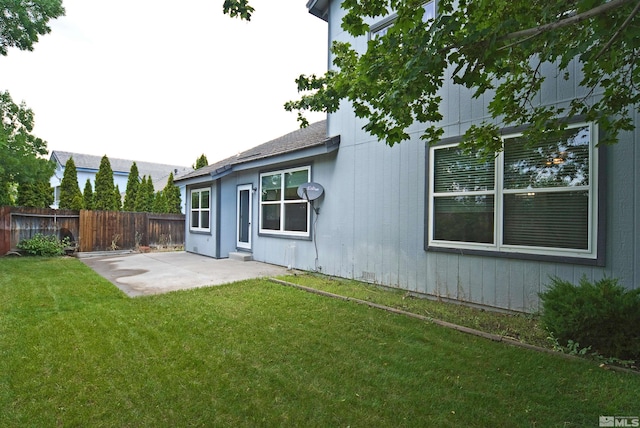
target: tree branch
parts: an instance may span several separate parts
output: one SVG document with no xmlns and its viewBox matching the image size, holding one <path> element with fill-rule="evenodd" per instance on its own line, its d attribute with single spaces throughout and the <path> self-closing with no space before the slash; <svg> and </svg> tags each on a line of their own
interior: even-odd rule
<svg viewBox="0 0 640 428">
<path fill-rule="evenodd" d="M 510 33 L 502 37 L 503 40 L 507 40 L 524 37 L 536 36 L 545 32 L 568 26 L 591 18 L 637 0 L 612 0 L 608 2 L 584 12 L 552 23 L 546 24 L 536 27 Z"/>
<path fill-rule="evenodd" d="M 610 48 L 614 41 L 620 34 L 630 23 L 634 17 L 640 10 L 640 2 L 639 2 L 624 22 L 613 35 L 607 43 L 598 53 L 593 60 L 596 60 Z"/>
</svg>

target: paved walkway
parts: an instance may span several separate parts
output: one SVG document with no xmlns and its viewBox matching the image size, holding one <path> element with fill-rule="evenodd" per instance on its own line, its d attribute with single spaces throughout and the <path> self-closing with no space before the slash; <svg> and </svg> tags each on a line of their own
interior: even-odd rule
<svg viewBox="0 0 640 428">
<path fill-rule="evenodd" d="M 108 253 L 95 254 L 91 253 L 83 253 L 79 256 L 80 260 L 111 282 L 124 292 L 131 297 L 156 294 L 205 286 L 218 285 L 247 279 L 292 274 L 287 268 L 254 261 L 241 261 L 229 259 L 216 259 L 182 251 L 182 252 L 133 253 L 113 255 Z"/>
</svg>

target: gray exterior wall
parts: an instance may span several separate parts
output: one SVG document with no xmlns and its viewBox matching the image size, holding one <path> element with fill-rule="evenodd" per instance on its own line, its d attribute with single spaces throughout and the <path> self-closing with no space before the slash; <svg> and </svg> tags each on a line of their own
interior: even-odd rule
<svg viewBox="0 0 640 428">
<path fill-rule="evenodd" d="M 317 236 L 319 263 L 324 273 L 367 281 L 425 294 L 519 311 L 536 311 L 539 304 L 538 294 L 549 282 L 549 276 L 556 276 L 576 282 L 584 275 L 591 279 L 598 279 L 606 275 L 618 278 L 626 287 L 635 288 L 640 281 L 640 169 L 639 130 L 621 135 L 618 144 L 607 149 L 606 161 L 599 165 L 606 179 L 604 194 L 606 209 L 605 239 L 605 265 L 601 267 L 550 261 L 537 261 L 489 256 L 474 256 L 425 251 L 426 183 L 428 173 L 427 148 L 419 138 L 423 125 L 417 124 L 411 129 L 412 139 L 392 148 L 374 139 L 361 129 L 365 123 L 355 117 L 349 105 L 345 103 L 339 111 L 329 116 L 328 134 L 341 136 L 341 145 L 331 172 L 322 178 L 327 194 L 322 207 Z M 459 136 L 470 126 L 488 117 L 486 108 L 489 98 L 472 99 L 469 91 L 446 84 L 442 90 L 445 138 Z M 551 104 L 565 104 L 573 98 L 585 94 L 574 80 L 550 79 L 545 86 L 541 102 Z M 332 1 L 329 13 L 329 44 L 334 40 L 349 41 L 359 50 L 366 49 L 366 36 L 354 40 L 339 27 L 343 13 L 338 2 Z M 305 257 L 298 265 L 303 268 L 312 267 L 309 251 L 299 251 L 299 257 Z M 548 70 L 550 76 L 557 75 L 552 68 Z"/>
<path fill-rule="evenodd" d="M 311 164 L 311 180 L 322 184 L 326 193 L 317 203 L 321 213 L 312 215 L 311 239 L 259 235 L 258 231 L 260 207 L 258 191 L 252 194 L 252 252 L 254 260 L 342 277 L 356 279 L 432 296 L 517 311 L 532 312 L 540 308 L 538 295 L 554 275 L 577 283 L 583 275 L 592 281 L 606 276 L 615 277 L 628 288 L 638 287 L 640 280 L 640 148 L 640 130 L 623 134 L 616 145 L 600 150 L 601 236 L 603 263 L 587 264 L 575 259 L 570 261 L 551 258 L 520 258 L 511 254 L 509 258 L 486 252 L 474 255 L 428 250 L 424 242 L 427 217 L 428 148 L 419 138 L 425 125 L 416 124 L 410 129 L 411 139 L 391 148 L 362 131 L 364 122 L 356 118 L 348 104 L 344 103 L 339 111 L 328 116 L 327 136 L 340 136 L 339 150 L 314 149 L 290 152 L 239 164 L 212 181 L 210 176 L 184 180 L 189 189 L 210 186 L 212 194 L 211 234 L 187 233 L 185 250 L 223 259 L 236 250 L 237 186 L 250 184 L 258 190 L 260 173 Z M 442 90 L 444 120 L 439 124 L 445 131 L 445 138 L 457 138 L 472 125 L 488 118 L 487 109 L 488 97 L 472 98 L 469 91 L 446 84 Z M 585 93 L 575 81 L 549 78 L 544 87 L 541 102 L 549 104 L 564 104 Z M 353 40 L 339 27 L 343 12 L 337 2 L 330 2 L 329 21 L 329 40 L 347 40 L 360 50 L 366 49 L 366 36 Z M 549 77 L 558 75 L 554 69 L 548 69 Z M 634 121 L 640 123 L 637 113 Z"/>
<path fill-rule="evenodd" d="M 210 181 L 189 186 L 185 186 L 186 190 L 186 218 L 185 225 L 186 229 L 185 238 L 185 251 L 217 258 L 219 257 L 217 231 L 218 233 L 218 220 L 220 209 L 218 198 L 219 187 L 216 181 Z M 194 232 L 190 230 L 191 218 L 191 190 L 196 189 L 210 189 L 211 193 L 211 201 L 210 232 Z"/>
<path fill-rule="evenodd" d="M 187 188 L 187 194 L 193 189 L 210 188 L 212 197 L 211 233 L 189 232 L 189 210 L 187 216 L 186 251 L 218 258 L 227 258 L 231 252 L 239 251 L 236 246 L 237 210 L 237 186 L 251 184 L 253 188 L 259 189 L 259 179 L 260 173 L 300 166 L 311 165 L 311 180 L 323 184 L 331 181 L 335 163 L 335 151 L 328 154 L 304 157 L 299 157 L 295 155 L 278 157 L 254 163 L 231 173 L 212 182 L 189 184 Z M 315 266 L 315 248 L 313 239 L 259 235 L 258 231 L 260 207 L 258 190 L 252 196 L 252 220 L 251 237 L 252 245 L 251 252 L 254 260 L 305 270 L 313 270 Z M 316 203 L 320 208 L 318 226 L 325 219 L 322 210 L 326 195 Z M 316 215 L 312 214 L 312 226 Z"/>
</svg>

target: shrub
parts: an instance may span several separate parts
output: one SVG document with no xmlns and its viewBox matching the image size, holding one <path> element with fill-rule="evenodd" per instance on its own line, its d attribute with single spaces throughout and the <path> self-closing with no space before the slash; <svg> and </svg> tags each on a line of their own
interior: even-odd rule
<svg viewBox="0 0 640 428">
<path fill-rule="evenodd" d="M 589 282 L 584 276 L 578 286 L 558 278 L 552 278 L 552 284 L 546 292 L 539 294 L 543 304 L 542 323 L 564 347 L 573 342 L 584 348 L 590 347 L 592 351 L 602 356 L 630 360 L 640 360 L 640 289 L 628 290 L 618 284 L 616 279 L 604 278 L 594 283 Z"/>
<path fill-rule="evenodd" d="M 40 256 L 45 256 L 49 257 L 54 256 L 64 255 L 65 251 L 64 250 L 69 244 L 69 240 L 67 237 L 60 241 L 55 235 L 45 235 L 38 233 L 31 238 L 20 241 L 17 246 L 19 249 L 25 252 L 29 255 Z"/>
</svg>

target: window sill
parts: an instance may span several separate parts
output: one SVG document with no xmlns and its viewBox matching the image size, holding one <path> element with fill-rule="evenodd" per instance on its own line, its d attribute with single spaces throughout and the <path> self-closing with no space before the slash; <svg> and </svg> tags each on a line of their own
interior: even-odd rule
<svg viewBox="0 0 640 428">
<path fill-rule="evenodd" d="M 425 249 L 426 252 L 438 252 L 462 255 L 468 255 L 488 257 L 546 262 L 573 264 L 589 266 L 597 266 L 601 267 L 605 265 L 604 257 L 599 257 L 594 259 L 590 258 L 567 256 L 537 254 L 483 250 L 433 246 L 427 246 Z"/>
<path fill-rule="evenodd" d="M 211 235 L 211 230 L 209 229 L 189 229 L 189 233 L 194 234 L 207 235 Z"/>
<path fill-rule="evenodd" d="M 266 237 L 282 239 L 298 240 L 307 241 L 311 241 L 312 239 L 310 235 L 294 235 L 275 232 L 271 233 L 269 232 L 259 231 L 258 234 L 259 237 Z"/>
</svg>

